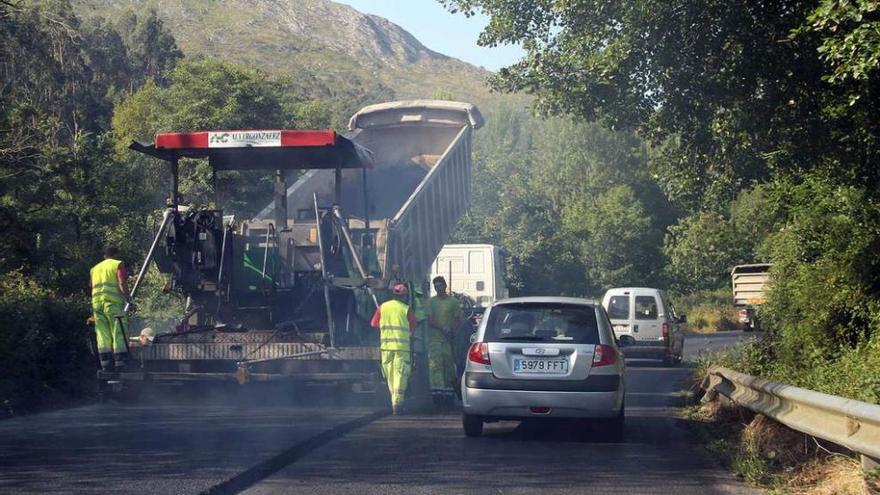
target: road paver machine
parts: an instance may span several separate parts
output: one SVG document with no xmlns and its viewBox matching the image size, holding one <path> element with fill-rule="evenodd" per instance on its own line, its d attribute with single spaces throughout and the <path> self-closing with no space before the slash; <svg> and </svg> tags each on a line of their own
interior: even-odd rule
<svg viewBox="0 0 880 495">
<path fill-rule="evenodd" d="M 434 259 L 469 204 L 471 172 L 471 134 L 483 121 L 473 104 L 418 99 L 368 106 L 352 116 L 347 136 L 331 130 L 256 130 L 159 133 L 152 144 L 132 143 L 133 150 L 167 162 L 171 177 L 170 198 L 161 223 L 131 291 L 135 300 L 147 269 L 153 265 L 169 279 L 169 290 L 187 301 L 177 326 L 154 333 L 154 339 L 132 339 L 130 366 L 123 372 L 98 372 L 104 390 L 116 391 L 149 382 L 212 381 L 234 383 L 277 381 L 338 385 L 370 391 L 381 381 L 378 359 L 378 336 L 368 322 L 377 305 L 387 298 L 387 288 L 396 281 L 424 282 Z M 189 158 L 206 159 L 214 173 L 230 170 L 264 170 L 275 173 L 274 199 L 254 218 L 240 220 L 220 209 L 196 209 L 180 203 L 179 171 Z"/>
</svg>

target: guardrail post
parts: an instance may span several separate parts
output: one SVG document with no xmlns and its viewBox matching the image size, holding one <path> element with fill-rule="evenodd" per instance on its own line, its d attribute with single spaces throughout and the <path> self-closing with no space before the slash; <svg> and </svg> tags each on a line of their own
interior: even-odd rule
<svg viewBox="0 0 880 495">
<path fill-rule="evenodd" d="M 722 380 L 719 376 L 709 373 L 704 377 L 700 386 L 705 392 L 705 393 L 700 402 L 705 404 L 705 403 L 713 401 L 717 399 L 719 394 L 716 388 L 721 382 Z"/>
</svg>

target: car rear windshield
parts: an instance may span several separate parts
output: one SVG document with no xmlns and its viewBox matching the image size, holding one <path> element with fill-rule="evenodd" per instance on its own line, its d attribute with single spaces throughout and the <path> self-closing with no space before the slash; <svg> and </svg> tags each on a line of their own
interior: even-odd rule
<svg viewBox="0 0 880 495">
<path fill-rule="evenodd" d="M 609 318 L 614 319 L 629 319 L 630 305 L 630 295 L 624 295 L 622 296 L 612 296 L 609 301 L 608 314 Z"/>
<path fill-rule="evenodd" d="M 635 299 L 635 318 L 642 320 L 653 320 L 658 318 L 658 312 L 657 303 L 655 297 L 651 296 L 637 296 Z"/>
<path fill-rule="evenodd" d="M 491 311 L 484 338 L 485 342 L 543 342 L 589 344 L 599 344 L 599 335 L 595 310 L 592 306 L 572 304 L 534 303 L 521 303 L 495 306 Z"/>
</svg>

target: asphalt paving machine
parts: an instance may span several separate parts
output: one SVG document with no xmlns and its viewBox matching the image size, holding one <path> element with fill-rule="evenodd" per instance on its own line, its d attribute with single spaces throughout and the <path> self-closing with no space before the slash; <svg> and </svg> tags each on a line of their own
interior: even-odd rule
<svg viewBox="0 0 880 495">
<path fill-rule="evenodd" d="M 171 177 L 170 198 L 161 223 L 131 291 L 135 301 L 147 269 L 152 265 L 169 278 L 169 289 L 187 302 L 177 326 L 131 341 L 129 366 L 122 372 L 98 372 L 102 391 L 117 392 L 139 388 L 144 384 L 198 382 L 246 383 L 284 381 L 365 391 L 375 390 L 382 379 L 378 365 L 378 334 L 368 323 L 377 305 L 387 298 L 388 287 L 398 281 L 425 282 L 432 262 L 470 202 L 471 132 L 482 124 L 482 117 L 473 105 L 455 102 L 421 100 L 385 103 L 364 108 L 351 118 L 347 136 L 331 130 L 265 130 L 158 133 L 153 144 L 132 143 L 130 149 L 167 162 Z M 240 220 L 220 209 L 197 209 L 180 203 L 179 169 L 192 163 L 184 159 L 207 159 L 213 173 L 231 170 L 273 170 L 275 177 L 274 198 L 255 218 Z M 424 355 L 424 347 L 416 345 L 416 352 Z"/>
</svg>

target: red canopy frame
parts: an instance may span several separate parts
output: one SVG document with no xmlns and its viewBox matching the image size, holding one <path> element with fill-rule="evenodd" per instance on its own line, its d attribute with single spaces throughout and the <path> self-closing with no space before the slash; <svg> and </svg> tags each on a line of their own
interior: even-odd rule
<svg viewBox="0 0 880 495">
<path fill-rule="evenodd" d="M 279 182 L 285 192 L 283 170 L 335 169 L 337 204 L 339 200 L 342 169 L 364 169 L 364 187 L 366 188 L 366 168 L 372 168 L 373 162 L 372 152 L 331 130 L 231 130 L 227 131 L 203 131 L 183 133 L 157 133 L 154 144 L 145 144 L 133 141 L 128 148 L 168 162 L 172 177 L 171 206 L 176 209 L 179 193 L 179 162 L 181 158 L 207 159 L 214 172 L 221 170 L 275 170 Z M 286 213 L 286 197 L 275 199 Z"/>
</svg>

